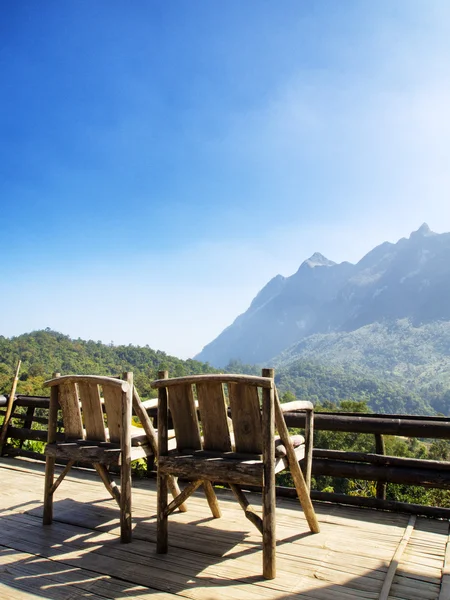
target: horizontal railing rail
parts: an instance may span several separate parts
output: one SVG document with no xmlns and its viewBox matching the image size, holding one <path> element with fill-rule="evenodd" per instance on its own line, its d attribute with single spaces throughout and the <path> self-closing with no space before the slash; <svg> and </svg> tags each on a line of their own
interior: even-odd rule
<svg viewBox="0 0 450 600">
<path fill-rule="evenodd" d="M 315 477 L 327 476 L 376 482 L 376 497 L 352 496 L 333 492 L 311 491 L 312 499 L 421 514 L 442 518 L 450 518 L 450 509 L 446 508 L 409 504 L 386 499 L 386 485 L 390 483 L 421 486 L 427 488 L 450 489 L 450 462 L 423 459 L 387 456 L 385 452 L 384 435 L 423 439 L 450 439 L 450 421 L 447 417 L 375 414 L 316 412 L 314 418 L 314 430 L 319 431 L 331 431 L 374 435 L 376 453 L 352 452 L 313 448 L 312 472 Z M 284 416 L 289 428 L 304 428 L 305 418 L 303 413 L 287 412 Z"/>
<path fill-rule="evenodd" d="M 418 438 L 429 438 L 450 439 L 450 422 L 448 418 L 444 417 L 378 414 L 315 412 L 315 429 L 320 430 L 389 435 Z M 305 417 L 302 413 L 285 412 L 285 419 L 288 427 L 304 427 Z"/>
<path fill-rule="evenodd" d="M 6 428 L 5 440 L 11 443 L 6 443 L 0 447 L 0 455 L 18 456 L 24 456 L 30 458 L 43 459 L 43 454 L 39 451 L 27 449 L 25 443 L 27 441 L 47 442 L 47 434 L 49 398 L 42 396 L 30 396 L 18 394 L 14 396 L 14 400 L 12 406 L 12 411 L 7 424 L 4 420 L 7 412 L 8 400 L 8 396 L 0 396 L 0 411 L 1 429 Z"/>
</svg>

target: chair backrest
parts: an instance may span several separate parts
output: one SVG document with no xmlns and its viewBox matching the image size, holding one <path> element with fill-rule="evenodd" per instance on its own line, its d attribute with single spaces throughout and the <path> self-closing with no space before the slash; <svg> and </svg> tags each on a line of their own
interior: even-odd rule
<svg viewBox="0 0 450 600">
<path fill-rule="evenodd" d="M 130 372 L 127 380 L 99 376 L 73 375 L 61 376 L 45 382 L 46 387 L 56 387 L 59 405 L 61 407 L 66 440 L 81 439 L 86 439 L 94 441 L 120 443 L 121 431 L 125 419 L 131 421 L 131 406 L 133 390 L 132 375 Z"/>
<path fill-rule="evenodd" d="M 152 383 L 153 388 L 166 389 L 168 396 L 168 403 L 175 431 L 178 451 L 199 450 L 225 452 L 234 451 L 240 453 L 262 454 L 264 445 L 261 407 L 264 390 L 274 390 L 274 379 L 269 376 L 260 377 L 243 375 L 219 374 L 198 375 L 167 379 L 167 372 L 160 372 L 160 379 Z M 231 410 L 231 428 L 228 413 L 228 406 Z"/>
</svg>

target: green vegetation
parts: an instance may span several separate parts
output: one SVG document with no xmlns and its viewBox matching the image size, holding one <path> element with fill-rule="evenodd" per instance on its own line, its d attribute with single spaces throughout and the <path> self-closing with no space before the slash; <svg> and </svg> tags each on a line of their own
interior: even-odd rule
<svg viewBox="0 0 450 600">
<path fill-rule="evenodd" d="M 74 340 L 60 333 L 47 329 L 37 331 L 8 339 L 0 335 L 0 393 L 9 393 L 13 376 L 13 372 L 18 359 L 22 360 L 19 383 L 17 389 L 17 394 L 38 395 L 48 395 L 48 390 L 42 387 L 43 382 L 57 372 L 64 374 L 74 373 L 119 376 L 125 371 L 133 371 L 136 385 L 142 397 L 151 397 L 156 395 L 150 386 L 151 381 L 157 378 L 158 370 L 167 369 L 172 377 L 198 373 L 219 372 L 207 364 L 190 359 L 185 361 L 168 355 L 161 351 L 156 351 L 147 346 L 122 345 L 116 346 L 93 341 Z"/>
<path fill-rule="evenodd" d="M 274 362 L 276 368 L 291 374 L 296 381 L 298 367 L 307 364 L 324 366 L 324 378 L 344 380 L 351 396 L 364 390 L 364 385 L 383 382 L 378 392 L 368 398 L 369 404 L 375 411 L 419 413 L 426 414 L 433 410 L 446 415 L 450 414 L 450 321 L 438 321 L 414 326 L 407 318 L 391 322 L 373 323 L 350 332 L 339 332 L 313 335 L 293 346 L 277 357 Z M 329 398 L 335 402 L 339 397 Z"/>
<path fill-rule="evenodd" d="M 41 384 L 54 372 L 117 375 L 127 370 L 133 370 L 137 387 L 142 397 L 150 397 L 155 395 L 149 383 L 157 377 L 158 370 L 167 369 L 172 376 L 210 372 L 219 372 L 207 363 L 202 363 L 191 359 L 184 361 L 148 347 L 107 345 L 97 341 L 74 340 L 68 336 L 46 329 L 11 338 L 0 337 L 0 393 L 9 393 L 14 368 L 18 359 L 23 360 L 17 394 L 48 394 Z M 432 391 L 429 387 L 427 397 L 389 378 L 378 378 L 366 372 L 334 364 L 326 366 L 310 359 L 293 361 L 287 366 L 276 369 L 276 380 L 280 393 L 290 392 L 300 399 L 311 400 L 315 404 L 328 402 L 336 404 L 346 400 L 366 402 L 369 408 L 375 412 L 418 414 L 432 414 L 437 411 L 448 415 L 450 404 L 450 389 L 442 384 L 436 385 Z M 260 375 L 260 366 L 242 364 L 238 361 L 230 361 L 225 371 Z"/>
<path fill-rule="evenodd" d="M 315 405 L 326 403 L 336 404 L 348 400 L 364 402 L 371 411 L 379 413 L 404 414 L 434 414 L 435 412 L 429 403 L 414 392 L 405 388 L 398 383 L 383 380 L 340 367 L 332 366 L 327 366 L 304 360 L 299 360 L 288 367 L 279 370 L 275 380 L 281 392 L 290 391 L 299 399 L 312 401 Z"/>
<path fill-rule="evenodd" d="M 327 403 L 333 406 L 348 400 L 362 402 L 367 405 L 368 409 L 377 413 L 430 415 L 436 412 L 433 407 L 417 393 L 403 387 L 399 382 L 384 381 L 368 374 L 337 366 L 327 366 L 311 360 L 298 359 L 286 367 L 281 367 L 276 370 L 275 379 L 280 394 L 291 392 L 295 398 L 312 401 L 316 406 Z M 259 375 L 262 369 L 258 366 L 244 364 L 234 359 L 226 366 L 226 371 Z M 446 409 L 445 398 L 440 400 L 440 408 Z M 450 390 L 447 390 L 448 403 L 450 406 Z"/>
</svg>

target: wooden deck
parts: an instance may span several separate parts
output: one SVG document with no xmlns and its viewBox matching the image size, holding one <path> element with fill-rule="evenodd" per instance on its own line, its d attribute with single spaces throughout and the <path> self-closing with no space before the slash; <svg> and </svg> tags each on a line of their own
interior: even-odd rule
<svg viewBox="0 0 450 600">
<path fill-rule="evenodd" d="M 388 597 L 392 600 L 450 599 L 445 560 L 449 531 L 449 522 L 400 515 L 317 503 L 316 509 L 322 530 L 320 534 L 310 534 L 299 503 L 279 499 L 277 518 L 277 579 L 266 581 L 261 577 L 262 560 L 261 539 L 227 491 L 218 492 L 224 518 L 215 520 L 211 518 L 203 494 L 196 495 L 188 502 L 189 512 L 171 515 L 169 526 L 169 554 L 161 556 L 155 553 L 156 527 L 156 503 L 155 482 L 151 480 L 133 482 L 133 539 L 132 544 L 120 544 L 118 507 L 95 475 L 72 471 L 56 492 L 54 508 L 54 524 L 42 526 L 43 464 L 18 459 L 0 459 L 0 600 L 47 598 L 57 600 L 84 598 L 95 600 L 128 598 L 167 600 L 179 596 L 200 600 L 233 599 L 237 600 L 284 599 L 296 598 L 332 600 L 379 598 L 387 576 L 394 574 Z"/>
</svg>

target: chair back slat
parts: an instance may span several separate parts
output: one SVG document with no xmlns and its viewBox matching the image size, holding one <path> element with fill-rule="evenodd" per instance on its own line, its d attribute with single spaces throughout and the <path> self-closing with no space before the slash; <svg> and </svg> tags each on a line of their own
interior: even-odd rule
<svg viewBox="0 0 450 600">
<path fill-rule="evenodd" d="M 91 440 L 100 441 L 109 441 L 106 435 L 104 419 L 99 388 L 98 384 L 92 383 L 80 382 L 78 386 L 82 410 L 83 419 L 86 432 L 86 438 Z"/>
<path fill-rule="evenodd" d="M 196 386 L 203 437 L 203 447 L 205 450 L 224 451 L 231 451 L 232 447 L 230 437 L 228 422 L 226 400 L 222 383 L 218 382 L 199 382 Z"/>
<path fill-rule="evenodd" d="M 189 449 L 197 450 L 201 448 L 201 439 L 197 415 L 192 386 L 190 383 L 186 385 L 179 385 L 170 388 L 169 395 L 169 407 L 175 430 L 178 450 Z"/>
<path fill-rule="evenodd" d="M 83 439 L 84 434 L 77 388 L 75 383 L 67 383 L 59 386 L 59 395 L 58 399 L 61 407 L 63 419 L 65 437 L 69 440 L 76 439 Z"/>
<path fill-rule="evenodd" d="M 229 383 L 228 386 L 236 452 L 245 453 L 261 453 L 263 448 L 261 412 L 258 390 L 256 386 L 243 384 Z"/>
<path fill-rule="evenodd" d="M 120 388 L 103 385 L 102 389 L 105 407 L 107 419 L 107 424 L 110 442 L 120 443 L 120 432 L 122 416 L 122 392 Z"/>
</svg>

